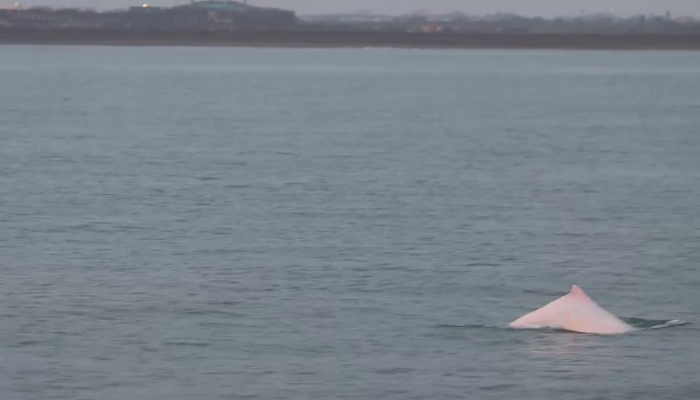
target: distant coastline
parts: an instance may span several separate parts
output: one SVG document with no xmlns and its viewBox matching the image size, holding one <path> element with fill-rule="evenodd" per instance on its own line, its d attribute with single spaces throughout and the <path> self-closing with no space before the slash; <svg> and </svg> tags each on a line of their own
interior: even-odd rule
<svg viewBox="0 0 700 400">
<path fill-rule="evenodd" d="M 105 30 L 101 29 L 34 29 L 0 28 L 0 45 L 93 45 L 116 46 L 194 46 L 217 47 L 297 47 L 314 48 L 352 47 L 359 48 L 368 47 L 470 49 L 561 49 L 584 50 L 700 50 L 700 35 L 692 34 L 525 34 L 503 33 L 432 33 L 377 32 L 361 31 L 347 32 L 290 30 L 286 31 L 232 31 L 226 32 Z"/>
</svg>

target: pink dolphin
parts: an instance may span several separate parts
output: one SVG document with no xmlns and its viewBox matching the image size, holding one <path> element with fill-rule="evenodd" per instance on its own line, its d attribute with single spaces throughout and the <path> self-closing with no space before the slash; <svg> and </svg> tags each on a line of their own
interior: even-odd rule
<svg viewBox="0 0 700 400">
<path fill-rule="evenodd" d="M 562 329 L 576 332 L 609 335 L 627 333 L 635 329 L 602 308 L 584 293 L 582 289 L 573 284 L 571 292 L 537 310 L 523 316 L 510 324 L 511 328 L 540 328 L 545 327 Z"/>
</svg>

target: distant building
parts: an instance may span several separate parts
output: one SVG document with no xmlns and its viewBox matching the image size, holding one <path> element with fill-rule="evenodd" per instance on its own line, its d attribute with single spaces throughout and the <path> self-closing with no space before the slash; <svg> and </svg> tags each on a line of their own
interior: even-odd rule
<svg viewBox="0 0 700 400">
<path fill-rule="evenodd" d="M 285 10 L 252 6 L 238 1 L 220 0 L 209 0 L 195 2 L 170 8 L 152 7 L 145 4 L 140 7 L 131 7 L 127 12 L 114 13 L 107 24 L 112 28 L 131 29 L 172 30 L 226 30 L 249 29 L 268 29 L 287 28 L 296 24 L 296 16 L 294 12 Z"/>
<path fill-rule="evenodd" d="M 29 8 L 27 9 L 10 9 L 0 10 L 0 26 L 4 26 L 37 29 L 70 28 L 98 28 L 102 26 L 102 14 L 89 10 L 63 9 L 35 8 Z"/>
<path fill-rule="evenodd" d="M 433 24 L 435 23 L 431 24 L 426 24 L 421 26 L 420 31 L 420 32 L 425 33 L 438 33 L 443 31 L 443 27 L 438 24 Z"/>
<path fill-rule="evenodd" d="M 154 7 L 146 4 L 123 11 L 99 12 L 91 10 L 36 8 L 22 8 L 0 9 L 0 26 L 36 29 L 75 28 L 88 28 L 122 30 L 188 30 L 209 31 L 222 30 L 285 29 L 296 25 L 296 16 L 294 12 L 280 9 L 257 7 L 236 1 L 220 0 L 196 1 L 172 8 Z"/>
</svg>

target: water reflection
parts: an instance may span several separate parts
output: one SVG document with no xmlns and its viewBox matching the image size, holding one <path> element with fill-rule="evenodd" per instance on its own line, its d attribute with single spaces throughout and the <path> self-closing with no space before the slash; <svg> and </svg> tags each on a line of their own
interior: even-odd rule
<svg viewBox="0 0 700 400">
<path fill-rule="evenodd" d="M 603 337 L 595 335 L 589 335 L 563 331 L 537 332 L 524 348 L 529 358 L 541 365 L 545 363 L 550 366 L 552 370 L 573 372 L 579 367 L 590 365 L 591 358 L 605 345 L 600 342 Z"/>
</svg>

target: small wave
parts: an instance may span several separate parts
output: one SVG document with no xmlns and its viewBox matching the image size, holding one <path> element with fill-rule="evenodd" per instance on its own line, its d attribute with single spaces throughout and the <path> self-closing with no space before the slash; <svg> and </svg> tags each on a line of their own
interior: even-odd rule
<svg viewBox="0 0 700 400">
<path fill-rule="evenodd" d="M 690 325 L 690 322 L 675 319 L 671 320 L 649 319 L 628 317 L 626 318 L 620 318 L 625 322 L 634 328 L 639 330 L 658 329 Z"/>
<path fill-rule="evenodd" d="M 690 322 L 675 319 L 671 320 L 649 319 L 625 317 L 622 320 L 637 330 L 642 330 L 659 329 L 691 325 Z M 505 324 L 442 324 L 437 326 L 437 328 L 448 329 L 497 329 L 514 330 L 509 325 Z M 533 327 L 533 329 L 545 330 L 553 332 L 571 332 L 566 330 L 544 327 L 539 328 Z"/>
<path fill-rule="evenodd" d="M 188 346 L 201 347 L 205 347 L 209 346 L 209 343 L 195 341 L 181 340 L 178 340 L 174 341 L 169 341 L 163 342 L 163 345 L 168 346 Z"/>
<path fill-rule="evenodd" d="M 437 325 L 437 328 L 456 329 L 507 329 L 508 327 L 507 325 L 499 324 L 469 324 L 457 325 L 447 324 Z"/>
</svg>

